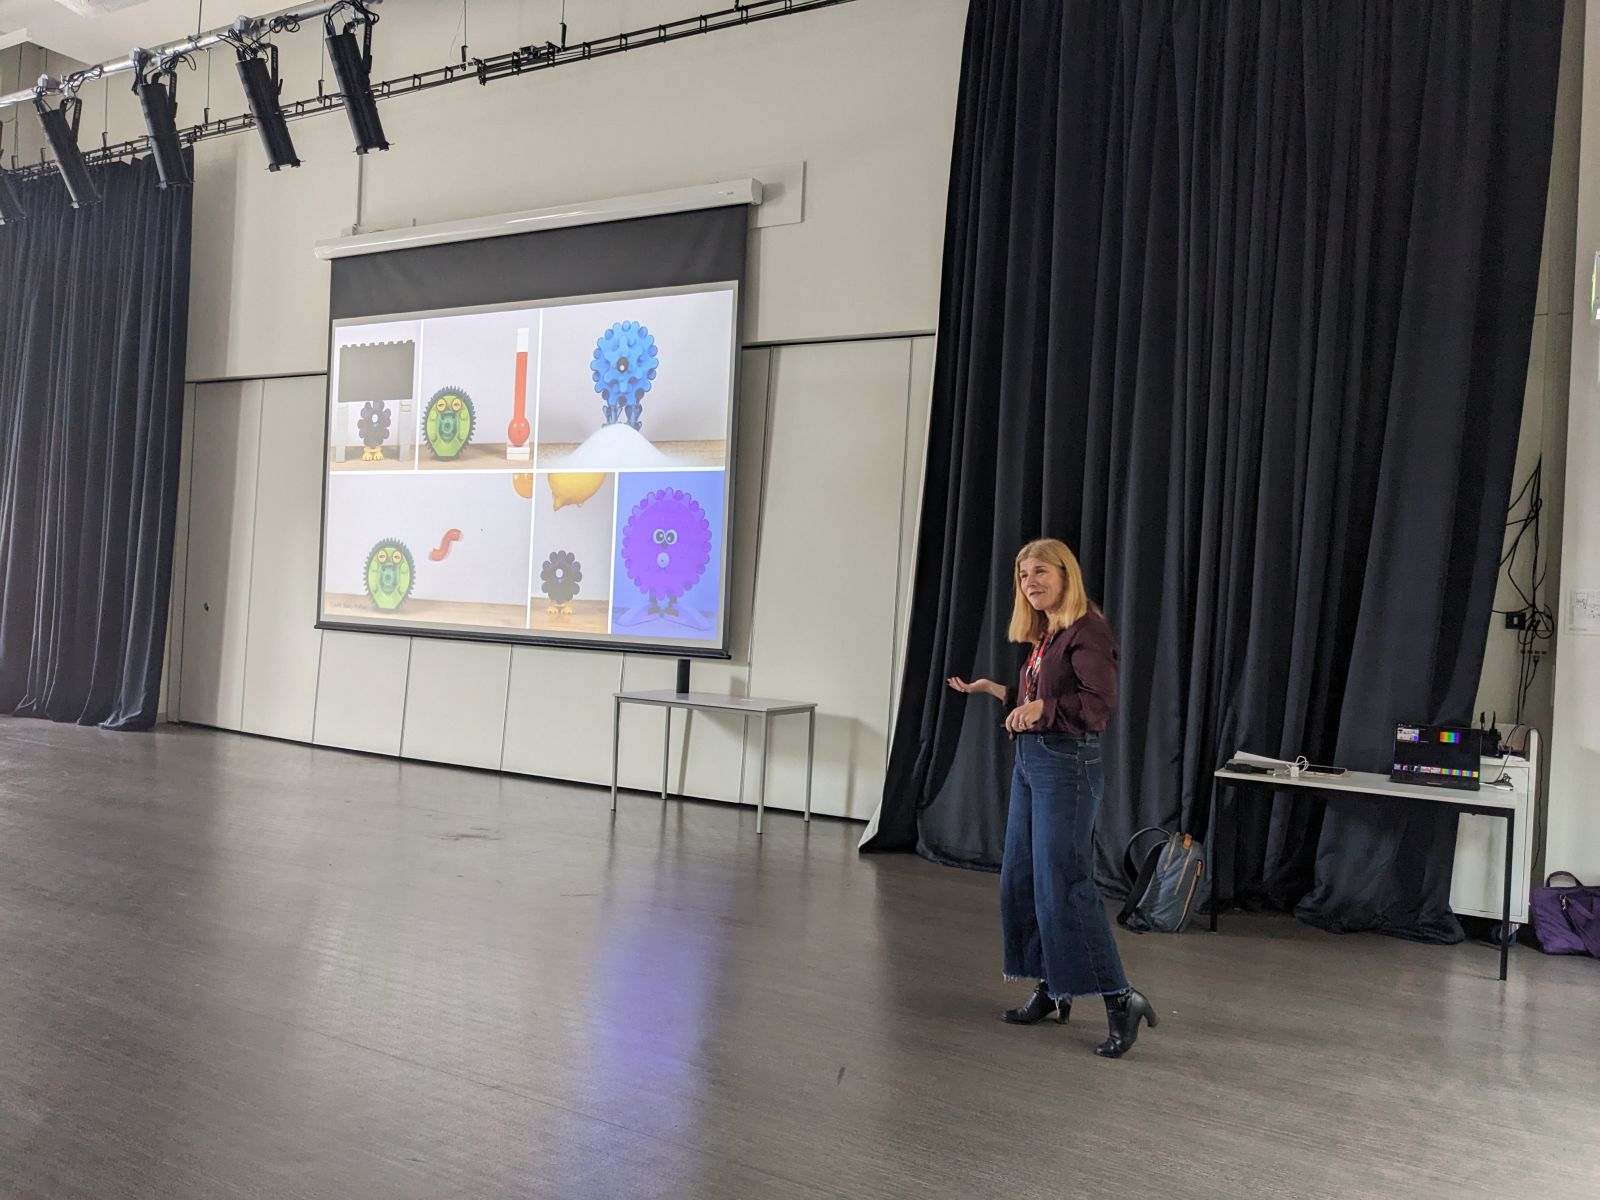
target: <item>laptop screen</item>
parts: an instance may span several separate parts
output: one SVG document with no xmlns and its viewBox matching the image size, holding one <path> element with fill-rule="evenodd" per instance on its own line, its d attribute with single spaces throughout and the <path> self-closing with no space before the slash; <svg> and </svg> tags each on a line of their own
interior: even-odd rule
<svg viewBox="0 0 1600 1200">
<path fill-rule="evenodd" d="M 1477 787 L 1481 775 L 1480 740 L 1472 729 L 1415 725 L 1402 725 L 1397 728 L 1394 762 L 1391 778 L 1396 781 L 1472 789 Z"/>
</svg>

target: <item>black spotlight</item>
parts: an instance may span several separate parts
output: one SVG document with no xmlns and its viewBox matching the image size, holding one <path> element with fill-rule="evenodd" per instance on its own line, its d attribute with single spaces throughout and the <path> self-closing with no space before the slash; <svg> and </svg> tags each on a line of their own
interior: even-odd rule
<svg viewBox="0 0 1600 1200">
<path fill-rule="evenodd" d="M 145 74 L 145 65 L 148 60 L 143 51 L 136 50 L 133 55 L 137 78 L 132 90 L 138 95 L 162 189 L 192 186 L 192 176 L 184 155 L 176 124 L 176 65 L 170 63 L 164 72 L 158 62 L 155 70 Z M 166 83 L 160 81 L 164 74 Z"/>
<path fill-rule="evenodd" d="M 0 165 L 0 226 L 20 221 L 26 218 L 25 207 L 10 175 L 4 168 Z M 0 155 L 3 155 L 3 123 L 0 123 Z"/>
<path fill-rule="evenodd" d="M 359 0 L 352 6 L 358 16 L 346 24 L 342 32 L 336 32 L 331 11 L 325 19 L 326 45 L 342 95 L 343 102 L 356 142 L 356 154 L 365 154 L 371 150 L 387 150 L 389 146 L 379 117 L 370 79 L 372 28 L 378 18 Z M 358 45 L 354 29 L 357 24 L 362 26 L 362 42 Z"/>
<path fill-rule="evenodd" d="M 41 95 L 36 94 L 34 102 L 45 137 L 50 146 L 74 208 L 81 208 L 99 203 L 101 198 L 94 184 L 77 141 L 82 101 L 75 95 L 65 96 L 59 107 L 51 108 Z"/>
<path fill-rule="evenodd" d="M 268 159 L 268 170 L 275 172 L 286 166 L 299 167 L 300 161 L 295 151 L 279 101 L 281 86 L 278 70 L 278 53 L 275 46 L 266 44 L 264 57 L 260 45 L 239 45 L 237 66 L 248 104 Z"/>
</svg>

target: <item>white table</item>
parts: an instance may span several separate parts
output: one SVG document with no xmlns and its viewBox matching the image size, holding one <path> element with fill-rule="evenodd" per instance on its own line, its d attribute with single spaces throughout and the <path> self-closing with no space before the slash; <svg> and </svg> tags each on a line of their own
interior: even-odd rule
<svg viewBox="0 0 1600 1200">
<path fill-rule="evenodd" d="M 805 714 L 808 718 L 808 740 L 804 821 L 810 822 L 817 704 L 666 690 L 614 693 L 613 764 L 611 806 L 613 813 L 617 809 L 620 748 L 620 724 L 622 705 L 629 704 L 663 708 L 665 717 L 664 725 L 661 799 L 668 799 L 671 713 L 673 709 L 730 713 L 740 716 L 747 730 L 750 718 L 761 718 L 763 728 L 757 808 L 756 833 L 760 835 L 763 829 L 768 754 L 773 717 Z M 743 801 L 743 777 L 741 772 L 740 797 Z"/>
<path fill-rule="evenodd" d="M 1511 940 L 1511 904 L 1516 821 L 1519 811 L 1526 822 L 1528 798 L 1525 793 L 1486 786 L 1476 791 L 1394 782 L 1386 775 L 1351 771 L 1339 776 L 1271 774 L 1233 771 L 1225 767 L 1214 772 L 1217 779 L 1237 785 L 1256 786 L 1274 790 L 1298 789 L 1365 797 L 1377 800 L 1432 803 L 1447 806 L 1459 812 L 1502 817 L 1506 823 L 1505 853 L 1502 901 L 1499 979 L 1507 979 L 1509 945 Z M 1215 855 L 1216 803 L 1212 803 L 1210 844 Z M 1213 896 L 1210 930 L 1217 929 L 1217 905 Z"/>
</svg>

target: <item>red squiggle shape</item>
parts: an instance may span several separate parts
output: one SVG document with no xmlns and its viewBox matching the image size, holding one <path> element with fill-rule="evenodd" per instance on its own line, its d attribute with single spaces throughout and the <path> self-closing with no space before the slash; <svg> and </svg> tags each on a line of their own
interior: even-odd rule
<svg viewBox="0 0 1600 1200">
<path fill-rule="evenodd" d="M 430 559 L 437 562 L 445 559 L 448 554 L 451 543 L 460 540 L 462 536 L 460 529 L 451 528 L 445 532 L 438 548 L 434 549 L 429 552 Z"/>
</svg>

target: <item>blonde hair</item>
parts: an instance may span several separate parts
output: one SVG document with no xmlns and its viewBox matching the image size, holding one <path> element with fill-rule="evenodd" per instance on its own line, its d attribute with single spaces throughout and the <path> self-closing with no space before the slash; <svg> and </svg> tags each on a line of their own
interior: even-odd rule
<svg viewBox="0 0 1600 1200">
<path fill-rule="evenodd" d="M 1031 643 L 1047 633 L 1067 628 L 1088 614 L 1099 614 L 1100 610 L 1087 596 L 1080 564 L 1070 548 L 1058 539 L 1040 539 L 1028 543 L 1017 553 L 1013 578 L 1015 597 L 1008 638 L 1015 643 Z M 1020 582 L 1020 565 L 1027 559 L 1034 559 L 1061 570 L 1066 584 L 1060 604 L 1052 611 L 1044 612 L 1034 609 L 1023 593 Z"/>
</svg>

